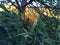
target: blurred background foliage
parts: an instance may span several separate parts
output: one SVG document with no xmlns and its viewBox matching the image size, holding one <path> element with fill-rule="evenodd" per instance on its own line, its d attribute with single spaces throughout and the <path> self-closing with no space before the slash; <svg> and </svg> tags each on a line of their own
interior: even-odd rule
<svg viewBox="0 0 60 45">
<path fill-rule="evenodd" d="M 38 8 L 41 10 L 42 14 L 43 15 L 37 14 L 39 13 L 35 11 L 37 10 L 33 10 L 35 9 L 30 7 L 31 8 L 27 7 L 26 8 L 26 9 L 24 13 L 22 15 L 20 11 L 17 10 L 19 9 L 16 9 L 13 5 L 9 5 L 5 4 L 4 5 L 0 5 L 0 45 L 60 45 L 60 9 L 55 9 L 51 8 L 53 9 L 43 8 Z M 34 25 L 31 25 L 32 24 Z"/>
</svg>

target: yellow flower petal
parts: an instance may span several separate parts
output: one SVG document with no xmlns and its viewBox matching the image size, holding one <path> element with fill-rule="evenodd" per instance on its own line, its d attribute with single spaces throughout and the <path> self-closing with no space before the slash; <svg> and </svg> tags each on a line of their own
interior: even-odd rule
<svg viewBox="0 0 60 45">
<path fill-rule="evenodd" d="M 2 8 L 0 8 L 0 12 L 3 12 L 5 10 Z"/>
</svg>

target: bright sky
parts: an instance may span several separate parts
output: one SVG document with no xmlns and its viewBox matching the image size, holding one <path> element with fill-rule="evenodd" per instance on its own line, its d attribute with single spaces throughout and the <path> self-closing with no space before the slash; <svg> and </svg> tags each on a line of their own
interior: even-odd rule
<svg viewBox="0 0 60 45">
<path fill-rule="evenodd" d="M 15 2 L 15 0 L 10 0 L 13 2 Z"/>
<path fill-rule="evenodd" d="M 37 2 L 35 3 L 36 2 L 32 2 L 34 6 L 40 6 L 41 4 Z M 52 5 L 56 5 L 57 3 L 57 1 L 55 0 L 54 4 Z M 15 2 L 15 0 L 10 0 L 13 2 Z M 18 0 L 20 4 L 20 1 L 22 1 L 22 0 Z M 0 0 L 1 1 L 7 1 L 5 0 Z M 48 5 L 49 5 L 49 3 L 45 3 Z M 30 0 L 27 0 L 28 3 Z M 10 2 L 9 4 L 11 4 Z M 45 1 L 46 0 L 44 0 L 44 1 Z"/>
</svg>

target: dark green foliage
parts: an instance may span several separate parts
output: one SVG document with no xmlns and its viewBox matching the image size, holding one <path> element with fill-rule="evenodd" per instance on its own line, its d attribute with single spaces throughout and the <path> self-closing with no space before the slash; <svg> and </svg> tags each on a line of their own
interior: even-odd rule
<svg viewBox="0 0 60 45">
<path fill-rule="evenodd" d="M 38 21 L 37 21 L 36 25 L 32 26 L 29 25 L 28 20 L 23 21 L 21 20 L 21 16 L 20 11 L 18 15 L 16 15 L 13 11 L 12 13 L 8 11 L 5 7 L 1 5 L 1 7 L 6 11 L 4 12 L 0 12 L 0 45 L 60 45 L 60 19 L 52 17 L 45 16 L 39 17 Z"/>
<path fill-rule="evenodd" d="M 22 28 L 22 26 L 21 17 L 20 12 L 17 16 L 16 13 L 12 12 L 14 13 L 9 12 L 3 5 L 0 5 L 5 11 L 6 12 L 0 12 L 0 41 L 2 38 L 2 42 L 6 43 L 4 42 L 5 40 L 6 38 L 6 40 L 10 38 L 10 39 L 14 37 L 16 35 L 20 33 L 23 33 L 24 32 Z M 6 44 L 1 44 L 4 45 Z M 4 41 L 3 42 L 3 40 L 4 40 Z M 7 40 L 7 42 L 8 42 L 8 41 Z"/>
</svg>

